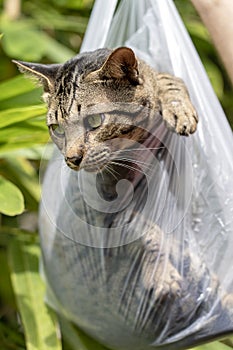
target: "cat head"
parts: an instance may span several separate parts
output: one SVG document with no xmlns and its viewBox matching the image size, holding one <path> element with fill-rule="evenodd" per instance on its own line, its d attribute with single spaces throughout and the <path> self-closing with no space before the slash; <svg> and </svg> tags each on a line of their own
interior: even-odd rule
<svg viewBox="0 0 233 350">
<path fill-rule="evenodd" d="M 62 153 L 68 166 L 75 170 L 84 169 L 88 171 L 98 171 L 107 165 L 113 156 L 114 151 L 123 147 L 123 140 L 139 140 L 143 134 L 142 128 L 136 126 L 146 118 L 145 107 L 149 102 L 143 83 L 143 75 L 140 71 L 140 64 L 131 48 L 122 47 L 115 50 L 101 49 L 91 52 L 80 54 L 63 64 L 42 65 L 42 64 L 14 61 L 22 72 L 33 76 L 42 84 L 44 91 L 43 97 L 48 106 L 47 123 L 51 137 Z"/>
</svg>

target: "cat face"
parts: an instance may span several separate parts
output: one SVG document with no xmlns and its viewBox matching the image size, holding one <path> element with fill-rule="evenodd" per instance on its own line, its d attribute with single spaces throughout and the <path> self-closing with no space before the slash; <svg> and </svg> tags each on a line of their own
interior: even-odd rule
<svg viewBox="0 0 233 350">
<path fill-rule="evenodd" d="M 78 170 L 83 169 L 98 172 L 108 165 L 115 158 L 114 154 L 121 148 L 128 147 L 128 140 L 139 141 L 144 136 L 143 124 L 148 118 L 148 109 L 149 99 L 143 83 L 143 75 L 139 73 L 139 65 L 133 51 L 128 48 L 123 47 L 115 50 L 101 49 L 93 52 L 81 54 L 62 65 L 45 65 L 21 62 L 15 62 L 22 71 L 33 75 L 41 82 L 44 88 L 44 99 L 48 105 L 47 123 L 51 137 L 64 156 L 66 163 L 71 169 Z"/>
</svg>

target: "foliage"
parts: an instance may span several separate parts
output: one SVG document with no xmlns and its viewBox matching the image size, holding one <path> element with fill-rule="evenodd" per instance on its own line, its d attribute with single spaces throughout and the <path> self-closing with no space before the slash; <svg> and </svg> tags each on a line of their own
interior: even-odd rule
<svg viewBox="0 0 233 350">
<path fill-rule="evenodd" d="M 10 216 L 14 216 L 18 214 L 23 213 L 22 212 L 24 208 L 24 199 L 22 194 L 20 190 L 14 184 L 7 180 L 2 176 L 0 176 L 0 209 L 2 213 Z M 8 199 L 10 196 L 12 199 L 10 202 Z"/>
<path fill-rule="evenodd" d="M 101 345 L 96 343 L 76 329 L 64 319 L 60 320 L 63 337 L 62 342 L 57 331 L 57 320 L 55 314 L 43 304 L 44 284 L 39 275 L 39 257 L 40 253 L 36 231 L 37 227 L 32 218 L 37 214 L 40 195 L 39 172 L 44 145 L 48 142 L 48 134 L 45 122 L 45 107 L 41 100 L 41 89 L 32 82 L 19 75 L 11 60 L 15 59 L 44 62 L 59 62 L 64 61 L 78 52 L 94 0 L 23 0 L 21 4 L 21 11 L 16 19 L 11 19 L 11 14 L 5 10 L 4 4 L 0 1 L 0 6 L 3 10 L 0 20 L 0 30 L 3 34 L 1 38 L 2 44 L 0 51 L 0 76 L 2 80 L 0 84 L 0 209 L 1 216 L 0 237 L 0 255 L 1 277 L 3 283 L 0 283 L 0 348 L 4 350 L 11 349 L 27 349 L 31 350 L 54 349 L 76 350 L 105 349 Z M 191 34 L 217 94 L 221 101 L 228 117 L 232 114 L 233 109 L 231 88 L 225 72 L 212 45 L 207 32 L 189 2 L 182 0 L 176 0 L 177 5 Z M 200 347 L 203 350 L 227 350 L 231 344 L 229 339 L 228 346 L 218 342 Z"/>
<path fill-rule="evenodd" d="M 61 343 L 56 334 L 55 329 L 57 321 L 55 316 L 51 309 L 48 308 L 44 302 L 45 287 L 40 278 L 38 271 L 38 267 L 39 249 L 38 244 L 28 241 L 27 237 L 24 237 L 24 233 L 19 233 L 21 239 L 13 239 L 9 246 L 9 265 L 11 273 L 11 278 L 12 284 L 16 297 L 25 331 L 26 339 L 26 345 L 28 350 L 35 350 L 39 349 L 44 350 L 61 350 Z"/>
</svg>

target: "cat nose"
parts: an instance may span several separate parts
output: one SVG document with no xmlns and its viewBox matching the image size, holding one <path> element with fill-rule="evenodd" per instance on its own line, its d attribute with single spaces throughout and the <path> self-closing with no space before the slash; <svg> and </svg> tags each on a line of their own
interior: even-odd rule
<svg viewBox="0 0 233 350">
<path fill-rule="evenodd" d="M 67 163 L 72 163 L 74 165 L 79 166 L 82 160 L 83 156 L 82 155 L 78 155 L 76 156 L 70 157 L 66 157 L 65 160 Z"/>
</svg>

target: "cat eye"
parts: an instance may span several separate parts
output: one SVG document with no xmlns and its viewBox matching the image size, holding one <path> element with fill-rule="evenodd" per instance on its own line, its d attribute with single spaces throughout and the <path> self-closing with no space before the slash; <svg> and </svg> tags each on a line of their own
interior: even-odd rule
<svg viewBox="0 0 233 350">
<path fill-rule="evenodd" d="M 57 124 L 53 124 L 51 125 L 50 126 L 50 130 L 52 130 L 53 134 L 58 137 L 63 137 L 65 133 L 63 128 L 59 125 Z"/>
<path fill-rule="evenodd" d="M 99 114 L 95 114 L 87 116 L 84 121 L 84 125 L 87 130 L 93 130 L 101 126 L 103 122 L 105 117 L 103 113 Z"/>
</svg>

